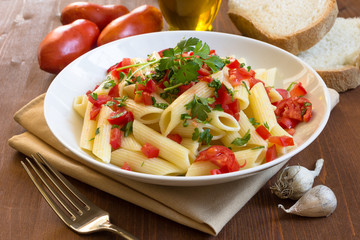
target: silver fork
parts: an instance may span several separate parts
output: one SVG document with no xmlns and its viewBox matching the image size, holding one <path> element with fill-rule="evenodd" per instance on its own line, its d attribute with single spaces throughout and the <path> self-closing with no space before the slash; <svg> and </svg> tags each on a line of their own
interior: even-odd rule
<svg viewBox="0 0 360 240">
<path fill-rule="evenodd" d="M 80 193 L 71 183 L 66 180 L 64 176 L 55 169 L 45 160 L 43 156 L 37 153 L 37 157 L 41 160 L 46 167 L 45 168 L 33 154 L 32 159 L 36 164 L 35 166 L 29 158 L 26 159 L 28 163 L 43 183 L 42 184 L 37 180 L 23 161 L 21 163 L 36 186 L 48 203 L 56 213 L 68 227 L 79 233 L 90 233 L 98 231 L 109 231 L 117 234 L 121 236 L 125 239 L 132 240 L 137 239 L 129 233 L 117 226 L 109 222 L 109 214 L 95 205 Z M 43 185 L 45 185 L 49 191 L 46 191 Z M 46 180 L 45 174 L 49 180 Z M 53 199 L 51 196 L 52 193 Z"/>
</svg>

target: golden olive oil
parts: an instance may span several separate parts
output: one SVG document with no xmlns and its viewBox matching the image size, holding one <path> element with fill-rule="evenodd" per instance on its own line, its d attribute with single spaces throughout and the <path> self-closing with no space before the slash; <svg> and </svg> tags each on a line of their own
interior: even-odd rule
<svg viewBox="0 0 360 240">
<path fill-rule="evenodd" d="M 160 8 L 165 19 L 169 25 L 169 30 L 197 30 L 199 31 L 212 30 L 212 24 L 217 14 L 221 4 L 221 0 L 158 0 Z"/>
</svg>

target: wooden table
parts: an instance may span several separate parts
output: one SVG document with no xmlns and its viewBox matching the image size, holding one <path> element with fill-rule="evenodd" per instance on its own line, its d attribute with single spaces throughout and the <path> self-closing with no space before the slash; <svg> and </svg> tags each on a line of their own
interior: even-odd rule
<svg viewBox="0 0 360 240">
<path fill-rule="evenodd" d="M 318 138 L 306 149 L 291 160 L 290 164 L 300 164 L 306 167 L 312 168 L 316 160 L 321 157 L 325 159 L 325 166 L 314 184 L 324 184 L 332 188 L 337 197 L 338 206 L 333 215 L 328 218 L 304 218 L 286 214 L 277 208 L 278 202 L 290 206 L 293 201 L 282 201 L 270 193 L 269 188 L 274 179 L 267 183 L 228 223 L 216 238 L 174 222 L 73 179 L 69 179 L 75 186 L 97 205 L 111 213 L 112 221 L 142 239 L 347 239 L 360 238 L 360 126 L 360 88 L 341 94 L 340 102 L 332 112 L 327 126 Z M 59 11 L 71 1 L 67 0 L 25 1 L 0 1 L 0 75 L 1 117 L 2 135 L 0 139 L 1 152 L 0 171 L 0 239 L 114 239 L 114 235 L 106 233 L 98 233 L 91 235 L 79 235 L 68 229 L 54 213 L 35 188 L 19 162 L 25 157 L 9 147 L 6 141 L 12 136 L 25 131 L 12 119 L 14 112 L 35 97 L 46 91 L 54 76 L 39 69 L 36 54 L 39 43 L 48 32 L 59 25 Z M 223 1 L 220 12 L 214 23 L 214 31 L 239 34 L 227 15 L 227 1 Z M 356 0 L 338 0 L 339 16 L 346 17 L 360 17 L 360 2 Z M 157 7 L 157 1 L 124 1 L 118 1 L 131 9 L 146 2 Z M 110 3 L 111 1 L 99 0 L 95 3 Z"/>
</svg>

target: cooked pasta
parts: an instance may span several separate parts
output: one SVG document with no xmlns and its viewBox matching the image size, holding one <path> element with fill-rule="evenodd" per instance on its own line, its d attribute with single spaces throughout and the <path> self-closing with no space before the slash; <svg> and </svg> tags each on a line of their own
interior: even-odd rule
<svg viewBox="0 0 360 240">
<path fill-rule="evenodd" d="M 124 58 L 118 63 L 108 69 L 103 81 L 99 83 L 97 88 L 75 98 L 72 107 L 84 120 L 80 138 L 80 147 L 96 156 L 96 159 L 107 164 L 111 163 L 123 169 L 149 174 L 163 175 L 196 176 L 233 172 L 258 166 L 292 150 L 297 145 L 293 141 L 296 123 L 310 121 L 312 108 L 310 102 L 303 97 L 306 93 L 300 83 L 295 83 L 295 88 L 301 89 L 301 95 L 282 89 L 274 89 L 277 72 L 276 68 L 266 69 L 261 67 L 255 71 L 248 66 L 244 58 L 226 57 L 219 57 L 207 44 L 196 38 L 183 39 L 176 47 L 154 52 L 146 58 Z M 291 115 L 288 106 L 296 105 L 299 109 L 291 109 Z"/>
</svg>

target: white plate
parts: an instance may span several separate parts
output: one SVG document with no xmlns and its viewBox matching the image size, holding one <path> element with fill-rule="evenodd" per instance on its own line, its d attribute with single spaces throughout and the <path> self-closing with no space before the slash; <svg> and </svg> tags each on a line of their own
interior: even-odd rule
<svg viewBox="0 0 360 240">
<path fill-rule="evenodd" d="M 212 32 L 178 31 L 168 31 L 141 35 L 127 38 L 109 43 L 93 50 L 80 57 L 70 64 L 54 79 L 47 92 L 44 105 L 45 118 L 51 131 L 64 146 L 81 158 L 83 163 L 90 167 L 107 175 L 130 178 L 138 181 L 162 185 L 183 186 L 209 185 L 231 181 L 253 175 L 288 160 L 308 146 L 322 131 L 329 117 L 330 109 L 330 97 L 325 84 L 316 72 L 295 56 L 274 46 L 255 40 L 235 35 Z M 308 92 L 307 96 L 313 104 L 313 117 L 309 123 L 297 126 L 295 137 L 298 147 L 292 151 L 271 162 L 253 168 L 226 174 L 210 176 L 189 177 L 169 176 L 159 176 L 127 171 L 111 164 L 104 164 L 94 159 L 79 147 L 80 132 L 82 127 L 82 120 L 72 108 L 73 99 L 91 89 L 104 79 L 106 69 L 125 57 L 145 57 L 152 52 L 175 46 L 181 39 L 191 37 L 196 37 L 208 43 L 211 48 L 216 50 L 217 54 L 221 56 L 233 55 L 237 57 L 244 57 L 252 69 L 278 67 L 278 73 L 276 87 L 287 87 L 292 81 L 301 81 Z"/>
</svg>

